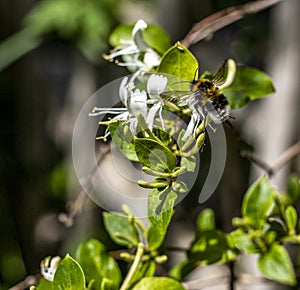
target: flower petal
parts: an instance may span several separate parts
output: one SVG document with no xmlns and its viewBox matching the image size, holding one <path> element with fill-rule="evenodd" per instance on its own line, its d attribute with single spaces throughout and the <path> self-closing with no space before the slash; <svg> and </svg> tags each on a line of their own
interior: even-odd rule
<svg viewBox="0 0 300 290">
<path fill-rule="evenodd" d="M 168 81 L 168 79 L 162 75 L 158 75 L 152 74 L 149 78 L 147 84 L 147 92 L 149 93 L 150 97 L 150 98 L 161 99 L 160 96 L 161 93 L 164 92 Z"/>
<path fill-rule="evenodd" d="M 132 36 L 133 40 L 135 44 L 140 51 L 146 51 L 148 47 L 148 46 L 145 42 L 143 38 L 142 32 L 147 26 L 146 22 L 142 20 L 138 20 L 134 28 L 133 27 Z"/>
<path fill-rule="evenodd" d="M 131 112 L 134 116 L 135 115 L 140 112 L 144 117 L 145 118 L 146 118 L 147 112 L 147 95 L 145 91 L 141 91 L 138 89 L 132 93 L 131 100 L 130 104 L 128 110 L 129 108 L 130 114 Z"/>
<path fill-rule="evenodd" d="M 148 48 L 144 56 L 143 61 L 145 65 L 149 68 L 155 67 L 159 65 L 161 60 L 161 58 L 158 53 L 156 53 L 153 49 L 149 48 Z"/>
</svg>

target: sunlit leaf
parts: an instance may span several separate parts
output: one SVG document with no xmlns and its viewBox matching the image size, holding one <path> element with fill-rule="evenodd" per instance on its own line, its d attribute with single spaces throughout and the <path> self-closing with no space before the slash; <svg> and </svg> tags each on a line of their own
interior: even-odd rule
<svg viewBox="0 0 300 290">
<path fill-rule="evenodd" d="M 132 139 L 128 138 L 126 138 L 126 130 L 129 126 L 123 122 L 111 122 L 108 127 L 113 141 L 116 145 L 122 154 L 128 159 L 132 161 L 139 161 L 137 156 L 135 152 L 135 146 Z"/>
<path fill-rule="evenodd" d="M 50 281 L 44 278 L 42 278 L 39 282 L 37 286 L 36 287 L 37 290 L 55 290 L 53 283 L 53 282 Z"/>
<path fill-rule="evenodd" d="M 264 97 L 274 92 L 275 90 L 271 78 L 263 72 L 257 69 L 248 67 L 243 67 L 239 66 L 241 67 L 237 67 L 235 78 L 233 82 L 230 86 L 223 89 L 222 91 L 228 100 L 231 108 L 239 108 L 243 106 L 249 102 L 249 101 Z"/>
<path fill-rule="evenodd" d="M 147 233 L 148 243 L 148 247 L 150 250 L 154 250 L 158 248 L 162 243 L 165 237 L 165 236 L 164 232 L 163 234 L 158 230 L 157 230 L 155 226 L 151 225 L 150 226 Z"/>
<path fill-rule="evenodd" d="M 148 211 L 149 219 L 152 225 L 161 235 L 165 235 L 167 229 L 171 220 L 174 211 L 173 207 L 174 207 L 177 195 L 173 190 L 167 189 L 163 191 L 159 191 L 158 189 L 154 189 L 149 193 L 148 204 Z"/>
<path fill-rule="evenodd" d="M 162 73 L 171 74 L 169 75 L 174 75 L 184 80 L 191 81 L 193 80 L 197 71 L 198 67 L 198 63 L 196 59 L 191 52 L 178 42 L 174 46 L 169 49 L 163 56 L 160 64 L 158 68 L 157 67 L 157 72 Z"/>
<path fill-rule="evenodd" d="M 257 180 L 248 190 L 244 198 L 242 205 L 242 214 L 246 217 L 251 218 L 254 223 L 258 226 L 262 223 L 261 222 L 267 218 L 275 204 L 274 199 L 274 190 L 270 184 L 268 179 L 264 176 Z"/>
<path fill-rule="evenodd" d="M 278 282 L 290 285 L 295 285 L 296 283 L 295 275 L 293 266 L 289 256 L 285 248 L 278 244 L 273 244 L 268 251 L 263 254 L 263 255 L 259 257 L 258 264 L 260 271 L 268 278 Z"/>
<path fill-rule="evenodd" d="M 231 235 L 233 241 L 236 247 L 243 251 L 244 251 L 247 253 L 258 253 L 259 251 L 259 249 L 253 241 L 249 234 L 242 229 L 240 228 L 238 228 L 238 229 L 232 232 Z"/>
<path fill-rule="evenodd" d="M 150 24 L 148 24 L 147 28 L 142 31 L 143 39 L 147 45 L 155 50 L 160 54 L 163 54 L 166 50 L 170 48 L 171 44 L 171 40 L 168 34 L 164 30 L 157 26 Z M 109 38 L 109 42 L 111 46 L 116 47 L 125 43 L 132 40 L 132 31 L 134 27 L 133 23 L 129 25 L 124 24 L 126 25 L 121 25 L 114 29 Z"/>
<path fill-rule="evenodd" d="M 185 289 L 180 283 L 173 279 L 165 277 L 147 277 L 142 279 L 131 289 L 134 290 L 181 290 L 185 290 Z"/>
<path fill-rule="evenodd" d="M 208 265 L 216 263 L 224 263 L 228 262 L 232 260 L 236 257 L 236 250 L 233 243 L 231 237 L 227 234 L 219 230 L 207 230 L 209 231 L 197 232 L 196 236 L 188 252 L 188 257 L 189 261 L 193 262 L 197 262 L 203 265 Z"/>
<path fill-rule="evenodd" d="M 296 210 L 293 206 L 289 206 L 285 209 L 284 214 L 284 216 L 286 224 L 288 229 L 293 232 L 297 224 L 298 220 L 298 216 Z"/>
<path fill-rule="evenodd" d="M 163 145 L 163 144 L 148 138 L 135 138 L 135 151 L 138 158 L 141 163 L 146 166 L 152 169 L 164 172 L 171 172 L 176 166 L 176 159 L 174 155 L 170 150 L 170 149 Z"/>
<path fill-rule="evenodd" d="M 111 257 L 109 255 L 104 245 L 100 241 L 92 239 L 84 243 L 80 244 L 76 252 L 76 257 L 82 268 L 85 274 L 88 283 L 93 279 L 95 280 L 94 284 L 96 289 L 99 289 L 104 278 L 110 279 L 114 282 L 116 289 L 119 284 L 121 279 L 121 274 L 118 266 L 115 260 Z"/>
<path fill-rule="evenodd" d="M 112 280 L 105 278 L 101 281 L 101 285 L 100 290 L 118 290 L 118 288 L 113 280 Z M 98 287 L 97 289 L 99 289 Z"/>
<path fill-rule="evenodd" d="M 85 277 L 82 269 L 78 263 L 71 256 L 67 254 L 65 258 L 60 262 L 58 267 L 55 273 L 54 278 L 53 285 L 53 289 L 60 290 L 85 290 Z"/>
<path fill-rule="evenodd" d="M 125 246 L 132 247 L 136 245 L 140 242 L 138 231 L 138 230 L 135 224 L 130 221 L 129 220 L 127 216 L 112 213 L 104 212 L 103 214 L 104 224 L 107 231 L 112 240 L 116 243 L 120 245 Z"/>
<path fill-rule="evenodd" d="M 214 213 L 212 209 L 207 208 L 200 213 L 197 220 L 197 227 L 200 232 L 212 230 L 216 229 L 215 228 L 215 217 Z"/>
</svg>

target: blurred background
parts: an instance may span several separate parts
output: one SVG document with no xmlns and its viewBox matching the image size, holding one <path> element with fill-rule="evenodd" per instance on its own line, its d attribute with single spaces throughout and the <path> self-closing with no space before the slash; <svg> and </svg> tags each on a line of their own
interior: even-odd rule
<svg viewBox="0 0 300 290">
<path fill-rule="evenodd" d="M 160 26 L 168 32 L 174 42 L 182 39 L 194 24 L 212 13 L 230 6 L 244 4 L 248 1 L 236 0 L 225 1 L 217 0 L 145 0 L 141 1 L 133 0 L 0 0 L 0 91 L 1 109 L 0 177 L 0 289 L 7 289 L 22 280 L 28 275 L 38 273 L 40 260 L 49 255 L 63 255 L 67 252 L 73 253 L 79 242 L 94 236 L 112 245 L 101 226 L 101 210 L 88 200 L 72 228 L 67 228 L 57 220 L 58 213 L 65 211 L 66 203 L 75 199 L 81 189 L 74 172 L 71 153 L 72 133 L 77 116 L 82 106 L 93 92 L 108 82 L 127 74 L 127 70 L 107 62 L 101 56 L 109 50 L 108 39 L 110 33 L 119 23 L 133 23 L 140 18 Z M 199 205 L 197 201 L 204 177 L 207 157 L 203 153 L 203 172 L 191 192 L 179 206 L 173 222 L 179 228 L 192 232 L 196 216 L 202 208 L 211 207 L 215 209 L 219 226 L 226 230 L 231 230 L 231 217 L 240 215 L 240 205 L 243 195 L 251 182 L 261 173 L 257 167 L 239 155 L 241 149 L 252 149 L 271 166 L 284 150 L 300 139 L 299 128 L 300 95 L 299 91 L 300 55 L 300 1 L 290 0 L 243 19 L 217 32 L 209 38 L 191 47 L 199 62 L 201 72 L 206 70 L 214 72 L 225 58 L 234 58 L 237 63 L 259 68 L 273 77 L 276 93 L 262 100 L 253 102 L 242 109 L 234 111 L 233 129 L 225 127 L 227 139 L 227 163 L 223 178 L 215 194 L 204 204 Z M 300 163 L 297 157 L 275 176 L 273 181 L 279 189 L 285 189 L 288 173 L 300 173 Z M 239 133 L 246 142 L 239 142 L 235 131 Z"/>
</svg>

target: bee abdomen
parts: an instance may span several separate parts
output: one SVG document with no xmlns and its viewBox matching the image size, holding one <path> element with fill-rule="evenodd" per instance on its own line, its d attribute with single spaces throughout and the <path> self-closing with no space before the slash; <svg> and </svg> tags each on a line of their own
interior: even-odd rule
<svg viewBox="0 0 300 290">
<path fill-rule="evenodd" d="M 216 123 L 221 123 L 227 120 L 229 117 L 230 110 L 228 102 L 226 98 L 223 94 L 221 94 L 216 98 L 212 100 L 213 109 L 211 106 L 210 112 L 210 116 L 212 120 Z M 211 112 L 212 109 L 215 112 Z"/>
</svg>

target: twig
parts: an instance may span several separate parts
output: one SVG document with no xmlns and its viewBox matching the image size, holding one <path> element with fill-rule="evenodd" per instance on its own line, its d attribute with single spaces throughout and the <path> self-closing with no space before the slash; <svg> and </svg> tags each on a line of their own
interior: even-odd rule
<svg viewBox="0 0 300 290">
<path fill-rule="evenodd" d="M 74 222 L 74 218 L 81 212 L 82 208 L 87 197 L 87 195 L 84 189 L 82 189 L 75 200 L 67 205 L 67 212 L 60 213 L 58 216 L 58 220 L 67 227 L 69 227 L 73 226 Z M 84 188 L 88 191 L 92 189 L 93 185 L 93 179 L 97 172 L 98 167 L 105 157 L 111 150 L 111 145 L 108 145 L 101 149 L 100 155 L 95 166 L 92 170 L 88 177 L 86 178 L 86 182 Z"/>
<path fill-rule="evenodd" d="M 279 170 L 292 159 L 298 155 L 299 153 L 300 155 L 300 141 L 299 141 L 293 145 L 284 152 L 282 154 L 273 165 L 272 168 L 274 172 L 278 171 Z"/>
<path fill-rule="evenodd" d="M 241 151 L 240 153 L 242 157 L 244 157 L 250 160 L 254 163 L 264 171 L 265 171 L 268 176 L 272 176 L 274 173 L 272 168 L 256 154 L 252 152 L 248 151 Z"/>
<path fill-rule="evenodd" d="M 25 280 L 21 282 L 16 285 L 15 285 L 8 289 L 10 290 L 23 290 L 28 288 L 33 285 L 36 285 L 42 277 L 40 274 L 36 274 L 38 275 L 31 275 L 27 277 L 26 278 Z"/>
<path fill-rule="evenodd" d="M 187 48 L 210 35 L 214 32 L 236 21 L 241 19 L 247 15 L 250 14 L 256 13 L 260 11 L 276 4 L 284 0 L 261 0 L 259 1 L 254 1 L 243 5 L 227 8 L 217 12 L 207 17 L 194 25 L 181 42 Z"/>
<path fill-rule="evenodd" d="M 257 155 L 254 153 L 247 151 L 242 151 L 241 154 L 242 156 L 247 158 L 254 162 L 257 165 L 263 170 L 264 170 L 269 177 L 271 177 L 276 173 L 283 167 L 291 160 L 300 153 L 300 141 L 299 141 L 293 145 L 283 152 L 280 156 L 275 162 L 272 166 L 269 165 L 265 162 Z"/>
</svg>

